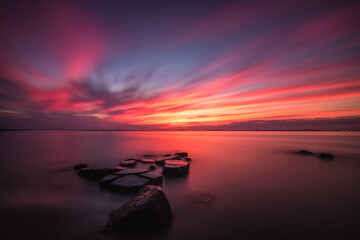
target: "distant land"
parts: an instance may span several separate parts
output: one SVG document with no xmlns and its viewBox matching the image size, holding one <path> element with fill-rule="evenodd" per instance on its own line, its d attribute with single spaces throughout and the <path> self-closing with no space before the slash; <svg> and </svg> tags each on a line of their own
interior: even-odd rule
<svg viewBox="0 0 360 240">
<path fill-rule="evenodd" d="M 31 124 L 25 124 L 21 127 L 16 125 L 12 126 L 1 126 L 2 131 L 13 131 L 36 130 L 56 130 L 79 131 L 360 131 L 360 117 L 354 117 L 352 118 L 342 118 L 320 119 L 301 119 L 279 120 L 259 120 L 239 122 L 235 122 L 228 124 L 219 125 L 187 126 L 136 125 L 128 125 L 117 127 L 109 125 L 110 126 L 99 126 L 100 124 L 96 123 L 92 126 L 87 125 L 83 126 L 79 125 L 74 127 L 74 123 L 69 123 L 63 122 L 62 126 L 58 123 L 48 126 L 44 123 L 42 128 L 38 123 L 34 122 Z"/>
</svg>

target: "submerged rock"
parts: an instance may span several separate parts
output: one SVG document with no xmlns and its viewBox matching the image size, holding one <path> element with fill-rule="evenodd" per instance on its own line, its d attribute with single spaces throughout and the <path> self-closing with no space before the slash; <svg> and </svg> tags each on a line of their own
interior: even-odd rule
<svg viewBox="0 0 360 240">
<path fill-rule="evenodd" d="M 326 160 L 333 160 L 335 158 L 332 154 L 326 153 L 322 153 L 317 156 L 320 158 Z"/>
<path fill-rule="evenodd" d="M 163 155 L 163 157 L 168 157 L 173 155 L 170 154 L 167 154 Z"/>
<path fill-rule="evenodd" d="M 192 159 L 190 158 L 185 158 L 185 161 L 192 161 Z"/>
<path fill-rule="evenodd" d="M 181 157 L 187 157 L 188 155 L 188 153 L 186 152 L 179 152 L 174 154 L 177 155 Z"/>
<path fill-rule="evenodd" d="M 177 156 L 170 158 L 172 160 L 181 160 L 181 157 L 177 155 Z"/>
<path fill-rule="evenodd" d="M 79 170 L 77 172 L 79 176 L 90 179 L 100 179 L 104 177 L 106 175 L 119 171 L 117 168 L 83 168 Z"/>
<path fill-rule="evenodd" d="M 144 154 L 143 157 L 148 158 L 156 157 L 156 155 L 148 154 Z"/>
<path fill-rule="evenodd" d="M 140 177 L 142 177 L 146 178 L 150 180 L 152 184 L 161 184 L 163 179 L 161 174 L 156 172 L 150 172 L 146 173 L 140 174 Z"/>
<path fill-rule="evenodd" d="M 151 182 L 149 181 L 151 180 L 134 175 L 127 175 L 125 176 L 124 176 L 117 178 L 109 183 L 108 185 L 111 189 L 119 191 L 136 191 L 140 189 Z"/>
<path fill-rule="evenodd" d="M 117 178 L 121 177 L 119 175 L 109 174 L 111 175 L 106 175 L 105 177 L 100 180 L 99 185 L 101 187 L 105 187 L 109 185 L 109 183 L 110 183 Z"/>
<path fill-rule="evenodd" d="M 135 167 L 137 160 L 135 159 L 128 159 L 124 161 L 119 164 L 119 166 L 130 167 Z"/>
<path fill-rule="evenodd" d="M 149 168 L 149 170 L 154 171 L 152 170 L 156 170 L 156 166 L 154 165 L 150 165 Z"/>
<path fill-rule="evenodd" d="M 171 208 L 167 198 L 165 194 L 162 189 L 158 186 L 148 185 L 141 189 L 134 198 L 122 206 L 118 209 L 114 211 L 109 214 L 109 218 L 107 223 L 103 230 L 106 232 L 111 231 L 119 232 L 126 231 L 131 229 L 156 228 L 162 228 L 168 226 L 171 222 L 173 216 Z"/>
<path fill-rule="evenodd" d="M 78 164 L 73 167 L 74 171 L 77 171 L 83 168 L 87 168 L 89 166 L 86 164 Z"/>
<path fill-rule="evenodd" d="M 311 152 L 306 150 L 301 150 L 297 152 L 296 153 L 296 154 L 305 155 L 315 155 Z"/>
<path fill-rule="evenodd" d="M 165 161 L 165 165 L 163 171 L 163 175 L 174 176 L 187 175 L 189 171 L 189 164 L 190 163 L 181 161 L 173 160 L 168 160 L 170 161 Z"/>
<path fill-rule="evenodd" d="M 199 191 L 192 191 L 187 194 L 188 201 L 189 200 L 196 203 L 203 203 L 207 204 L 213 202 L 215 199 L 215 194 L 207 192 Z"/>
</svg>

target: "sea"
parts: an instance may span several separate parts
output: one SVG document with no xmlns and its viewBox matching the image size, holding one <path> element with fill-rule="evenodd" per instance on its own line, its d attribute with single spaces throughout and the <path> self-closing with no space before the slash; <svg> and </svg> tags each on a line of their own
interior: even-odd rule
<svg viewBox="0 0 360 240">
<path fill-rule="evenodd" d="M 4 131 L 0 133 L 0 239 L 96 239 L 100 240 L 123 239 L 177 239 L 182 240 L 207 239 L 360 239 L 360 132 L 330 131 L 89 131 L 36 130 L 30 131 Z M 165 178 L 161 186 L 167 196 L 174 215 L 171 225 L 163 230 L 141 230 L 112 234 L 104 234 L 100 231 L 107 221 L 108 214 L 133 198 L 134 194 L 113 192 L 100 189 L 97 181 L 90 181 L 78 176 L 72 168 L 75 164 L 85 163 L 92 167 L 114 167 L 127 158 L 138 158 L 146 154 L 157 155 L 172 154 L 179 151 L 188 153 L 191 159 L 189 175 L 177 178 Z M 323 152 L 332 154 L 335 158 L 331 160 L 320 159 L 317 155 Z M 312 151 L 314 155 L 306 156 L 295 154 L 301 150 Z M 144 163 L 138 168 L 148 168 Z"/>
</svg>

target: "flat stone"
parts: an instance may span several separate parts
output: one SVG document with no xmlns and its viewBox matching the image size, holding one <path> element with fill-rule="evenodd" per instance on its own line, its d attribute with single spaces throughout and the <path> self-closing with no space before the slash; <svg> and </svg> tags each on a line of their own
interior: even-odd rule
<svg viewBox="0 0 360 240">
<path fill-rule="evenodd" d="M 162 174 L 155 172 L 147 172 L 149 173 L 145 173 L 138 175 L 141 177 L 142 177 L 146 178 L 150 180 L 152 184 L 161 184 L 163 179 L 162 176 Z"/>
<path fill-rule="evenodd" d="M 139 160 L 141 160 L 141 162 L 148 163 L 155 163 L 155 160 L 154 159 L 150 159 L 144 158 Z"/>
<path fill-rule="evenodd" d="M 168 160 L 170 161 L 165 161 L 165 165 L 163 169 L 163 173 L 164 175 L 173 176 L 187 175 L 189 171 L 189 164 L 190 163 L 181 161 L 173 160 Z"/>
<path fill-rule="evenodd" d="M 74 171 L 77 171 L 83 168 L 87 168 L 89 166 L 86 164 L 75 164 L 77 165 L 73 166 Z"/>
<path fill-rule="evenodd" d="M 119 164 L 120 166 L 129 167 L 134 167 L 136 164 L 137 160 L 134 159 L 130 160 L 128 160 L 130 159 L 126 160 L 122 162 Z"/>
<path fill-rule="evenodd" d="M 145 228 L 162 228 L 166 227 L 171 223 L 173 215 L 169 202 L 164 192 L 159 186 L 147 185 L 139 191 L 134 198 L 116 210 L 110 213 L 108 221 L 103 230 L 105 232 L 122 232 L 132 230 L 141 230 Z"/>
<path fill-rule="evenodd" d="M 315 155 L 311 152 L 306 150 L 301 150 L 299 151 L 295 154 L 306 155 Z"/>
<path fill-rule="evenodd" d="M 119 171 L 117 168 L 83 168 L 79 170 L 78 169 L 77 173 L 79 176 L 90 179 L 100 179 L 109 174 Z"/>
<path fill-rule="evenodd" d="M 332 154 L 326 153 L 322 153 L 317 156 L 320 158 L 326 160 L 333 160 L 335 158 Z"/>
<path fill-rule="evenodd" d="M 118 175 L 110 174 L 108 175 L 107 175 L 103 178 L 100 180 L 99 185 L 101 187 L 105 187 L 109 185 L 109 183 L 110 183 L 117 178 L 121 177 Z"/>
<path fill-rule="evenodd" d="M 186 152 L 179 152 L 174 154 L 177 155 L 181 157 L 187 157 L 188 155 L 188 153 Z"/>
<path fill-rule="evenodd" d="M 124 176 L 117 178 L 109 183 L 108 186 L 112 189 L 118 191 L 136 191 L 140 189 L 151 182 L 149 181 L 151 180 L 134 175 L 127 175 L 125 176 Z"/>
<path fill-rule="evenodd" d="M 145 173 L 150 171 L 143 169 L 127 169 L 123 170 L 117 171 L 112 174 L 117 175 L 125 175 L 136 174 L 140 174 Z"/>
</svg>

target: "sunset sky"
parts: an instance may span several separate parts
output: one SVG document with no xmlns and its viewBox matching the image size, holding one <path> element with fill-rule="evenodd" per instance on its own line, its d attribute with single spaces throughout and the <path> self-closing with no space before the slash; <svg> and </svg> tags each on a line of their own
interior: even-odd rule
<svg viewBox="0 0 360 240">
<path fill-rule="evenodd" d="M 155 130 L 164 129 L 223 129 L 232 130 L 272 129 L 360 129 L 360 5 L 358 1 L 138 1 L 1 1 L 0 6 L 0 128 L 34 128 Z"/>
</svg>

